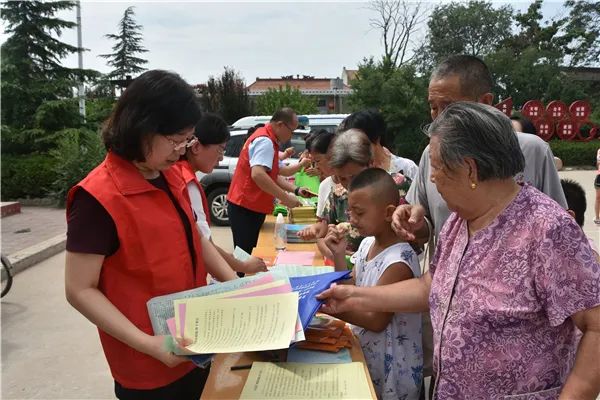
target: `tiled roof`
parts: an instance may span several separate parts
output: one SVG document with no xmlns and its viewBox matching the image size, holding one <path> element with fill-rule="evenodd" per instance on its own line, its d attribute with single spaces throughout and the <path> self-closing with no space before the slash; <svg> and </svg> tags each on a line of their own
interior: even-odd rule
<svg viewBox="0 0 600 400">
<path fill-rule="evenodd" d="M 288 85 L 292 87 L 311 94 L 317 94 L 329 92 L 333 93 L 331 85 L 331 79 L 328 78 L 288 79 L 256 78 L 258 79 L 248 87 L 250 94 L 255 93 L 261 93 L 266 91 L 271 88 L 275 89 L 284 88 Z M 343 88 L 338 91 L 339 92 L 351 91 L 349 86 L 343 84 Z"/>
</svg>

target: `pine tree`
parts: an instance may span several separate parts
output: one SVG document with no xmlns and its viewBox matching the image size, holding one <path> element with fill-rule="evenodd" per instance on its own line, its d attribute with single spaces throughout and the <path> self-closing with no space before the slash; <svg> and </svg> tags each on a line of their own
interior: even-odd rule
<svg viewBox="0 0 600 400">
<path fill-rule="evenodd" d="M 2 104 L 1 108 L 2 123 L 19 127 L 29 126 L 36 110 L 44 101 L 72 97 L 72 89 L 81 75 L 88 76 L 92 75 L 93 71 L 68 68 L 61 65 L 61 59 L 70 54 L 77 52 L 78 48 L 59 40 L 63 30 L 75 28 L 76 23 L 54 17 L 55 12 L 72 9 L 76 4 L 72 1 L 43 2 L 39 1 L 8 1 L 2 3 L 1 14 L 6 24 L 5 33 L 11 35 L 1 47 L 2 67 Z"/>
<path fill-rule="evenodd" d="M 100 55 L 100 57 L 106 58 L 108 65 L 115 69 L 107 75 L 112 79 L 124 79 L 128 75 L 136 75 L 146 70 L 142 65 L 147 64 L 147 60 L 135 56 L 136 53 L 146 53 L 148 50 L 141 46 L 142 40 L 142 36 L 140 32 L 142 26 L 136 23 L 134 19 L 134 7 L 132 6 L 126 9 L 122 18 L 119 23 L 119 34 L 107 34 L 104 36 L 117 42 L 112 48 L 113 54 L 108 54 Z"/>
</svg>

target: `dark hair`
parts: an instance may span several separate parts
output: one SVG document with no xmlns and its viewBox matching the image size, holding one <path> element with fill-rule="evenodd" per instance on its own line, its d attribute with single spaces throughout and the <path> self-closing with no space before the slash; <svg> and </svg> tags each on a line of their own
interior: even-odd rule
<svg viewBox="0 0 600 400">
<path fill-rule="evenodd" d="M 400 197 L 398 189 L 394 180 L 389 173 L 382 169 L 378 168 L 367 168 L 354 177 L 350 183 L 349 188 L 349 192 L 365 188 L 369 188 L 374 192 L 372 195 L 373 200 L 380 203 L 397 205 L 400 201 Z"/>
<path fill-rule="evenodd" d="M 273 115 L 270 121 L 271 122 L 283 122 L 287 124 L 292 124 L 294 121 L 294 116 L 296 116 L 296 112 L 291 108 L 287 107 L 285 107 L 276 111 Z"/>
<path fill-rule="evenodd" d="M 460 82 L 462 94 L 472 97 L 475 102 L 481 95 L 492 92 L 493 80 L 490 72 L 487 66 L 480 58 L 469 55 L 452 55 L 441 62 L 434 70 L 431 76 L 431 80 L 437 80 L 454 75 L 458 75 Z"/>
<path fill-rule="evenodd" d="M 205 113 L 196 124 L 194 134 L 198 139 L 200 143 L 204 145 L 221 144 L 227 142 L 230 137 L 230 132 L 227 124 L 219 115 L 211 113 Z"/>
<path fill-rule="evenodd" d="M 575 219 L 579 226 L 583 227 L 584 223 L 584 217 L 587 206 L 585 191 L 579 183 L 573 180 L 569 179 L 561 179 L 561 185 L 564 192 L 568 207 L 568 209 L 573 211 L 575 215 Z"/>
<path fill-rule="evenodd" d="M 111 115 L 104 125 L 102 131 L 103 141 L 106 149 L 130 161 L 145 161 L 144 149 L 151 137 L 156 134 L 164 136 L 175 134 L 186 128 L 194 126 L 201 116 L 201 113 L 194 90 L 178 74 L 161 70 L 152 70 L 144 73 L 132 81 L 117 102 Z"/>
<path fill-rule="evenodd" d="M 248 140 L 253 133 L 258 129 L 265 126 L 265 124 L 263 123 L 259 123 L 254 126 L 248 129 L 245 138 L 245 140 Z"/>
<path fill-rule="evenodd" d="M 472 158 L 477 166 L 478 178 L 482 181 L 493 179 L 506 179 L 511 178 L 524 169 L 525 160 L 512 125 L 508 117 L 495 107 L 473 102 L 455 102 L 447 107 L 429 126 L 428 132 L 431 137 L 439 136 L 440 144 L 440 157 L 444 166 L 450 170 L 463 162 L 465 158 Z"/>
<path fill-rule="evenodd" d="M 536 135 L 537 134 L 537 130 L 531 120 L 522 116 L 514 115 L 509 118 L 512 120 L 518 121 L 521 125 L 522 129 L 520 130 L 524 133 L 527 133 Z"/>
<path fill-rule="evenodd" d="M 344 131 L 350 129 L 358 129 L 364 132 L 372 143 L 381 142 L 386 129 L 386 123 L 381 113 L 374 109 L 367 109 L 352 113 L 343 120 L 340 125 L 338 131 Z"/>
<path fill-rule="evenodd" d="M 307 147 L 310 152 L 316 152 L 322 154 L 327 154 L 329 148 L 335 136 L 333 132 L 328 131 L 325 129 L 320 129 L 315 131 L 310 143 L 307 143 Z"/>
</svg>

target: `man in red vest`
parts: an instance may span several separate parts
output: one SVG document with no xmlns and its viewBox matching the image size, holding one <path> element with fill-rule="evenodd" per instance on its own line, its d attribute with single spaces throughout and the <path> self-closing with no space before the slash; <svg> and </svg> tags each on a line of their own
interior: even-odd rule
<svg viewBox="0 0 600 400">
<path fill-rule="evenodd" d="M 302 205 L 294 195 L 310 196 L 304 188 L 296 187 L 279 175 L 279 144 L 284 144 L 290 140 L 294 131 L 298 126 L 298 119 L 295 111 L 290 108 L 283 108 L 275 112 L 269 124 L 256 130 L 247 140 L 242 148 L 228 194 L 228 212 L 235 245 L 250 253 L 256 245 L 261 227 L 267 214 L 272 213 L 274 206 L 275 197 L 284 205 L 291 208 Z"/>
</svg>

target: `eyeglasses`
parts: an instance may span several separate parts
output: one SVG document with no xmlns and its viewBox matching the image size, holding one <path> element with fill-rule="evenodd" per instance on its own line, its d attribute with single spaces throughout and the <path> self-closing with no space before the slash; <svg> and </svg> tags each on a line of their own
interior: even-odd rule
<svg viewBox="0 0 600 400">
<path fill-rule="evenodd" d="M 165 136 L 165 138 L 173 147 L 173 151 L 178 152 L 179 152 L 184 149 L 186 149 L 192 146 L 198 142 L 197 138 L 195 136 L 191 138 L 189 138 L 182 142 L 177 142 Z"/>
<path fill-rule="evenodd" d="M 224 145 L 219 145 L 218 144 L 217 149 L 218 154 L 223 155 L 224 155 L 224 154 L 226 150 L 226 146 Z"/>
<path fill-rule="evenodd" d="M 294 129 L 290 128 L 290 127 L 287 123 L 282 121 L 283 125 L 293 134 L 294 133 Z"/>
</svg>

